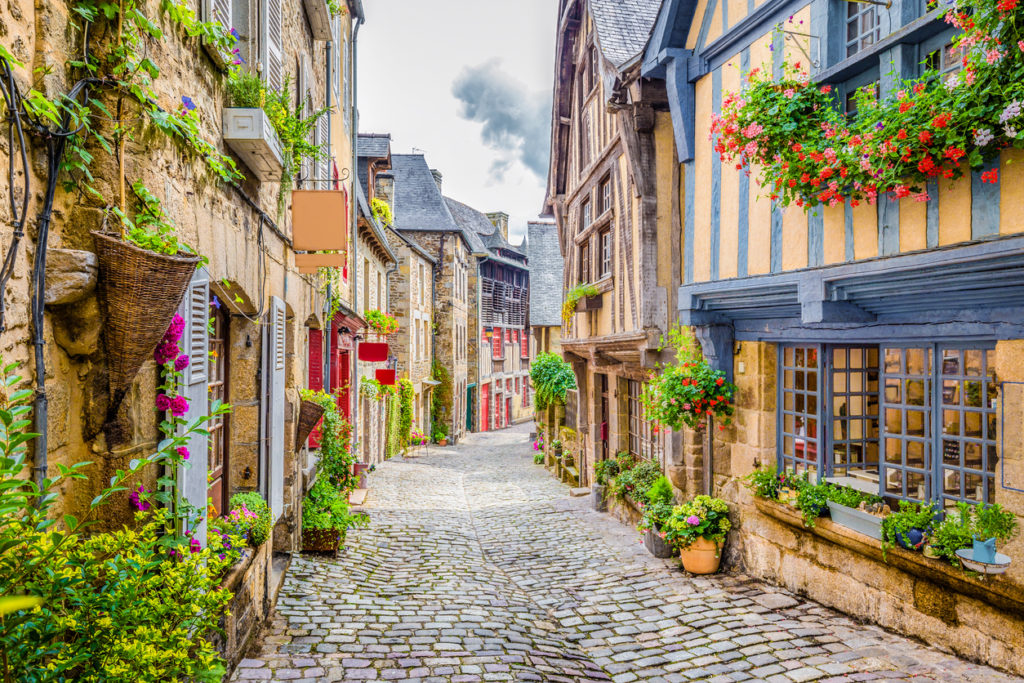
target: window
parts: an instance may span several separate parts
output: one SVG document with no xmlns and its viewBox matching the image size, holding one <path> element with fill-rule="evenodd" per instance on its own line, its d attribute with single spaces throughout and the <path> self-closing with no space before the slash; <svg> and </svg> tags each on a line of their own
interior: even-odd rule
<svg viewBox="0 0 1024 683">
<path fill-rule="evenodd" d="M 627 406 L 628 416 L 628 448 L 630 453 L 644 459 L 661 461 L 661 457 L 663 449 L 662 437 L 652 426 L 651 422 L 646 419 L 640 399 L 642 388 L 641 382 L 634 380 L 627 380 L 628 399 Z"/>
<path fill-rule="evenodd" d="M 418 267 L 419 291 L 419 301 L 422 305 L 426 300 L 425 295 L 425 271 L 424 266 L 421 262 Z"/>
<path fill-rule="evenodd" d="M 599 235 L 599 276 L 604 277 L 611 274 L 612 270 L 611 239 L 611 234 L 610 230 L 604 230 Z"/>
<path fill-rule="evenodd" d="M 846 2 L 846 56 L 850 57 L 875 44 L 880 38 L 880 30 L 881 19 L 879 7 L 872 4 L 857 2 Z"/>
<path fill-rule="evenodd" d="M 780 350 L 779 468 L 820 473 L 824 476 L 849 476 L 877 486 L 878 493 L 889 498 L 936 502 L 947 508 L 959 501 L 991 503 L 998 457 L 997 388 L 991 348 L 919 343 L 861 347 L 841 346 L 786 346 Z M 827 360 L 827 380 L 820 383 L 821 365 L 819 350 Z M 830 458 L 818 458 L 818 452 L 831 454 Z"/>
<path fill-rule="evenodd" d="M 587 67 L 588 81 L 588 92 L 592 90 L 597 85 L 599 73 L 599 66 L 597 54 L 597 51 L 594 45 L 590 45 L 588 48 L 587 60 L 588 59 Z"/>
<path fill-rule="evenodd" d="M 809 471 L 816 475 L 819 449 L 818 420 L 819 377 L 820 373 L 818 348 L 813 346 L 796 346 L 783 349 L 780 365 L 782 370 L 780 413 L 782 423 L 779 430 L 780 439 L 779 456 L 781 460 L 780 468 L 801 473 Z"/>
<path fill-rule="evenodd" d="M 865 84 L 855 84 L 848 83 L 845 89 L 846 93 L 844 101 L 844 113 L 851 118 L 855 118 L 857 114 L 857 96 L 861 91 L 871 94 L 876 101 L 879 97 L 879 80 L 872 69 L 868 77 L 875 79 Z M 862 81 L 865 79 L 862 78 L 855 81 Z"/>
<path fill-rule="evenodd" d="M 612 208 L 612 198 L 610 177 L 606 176 L 600 185 L 599 197 L 600 201 L 599 213 L 602 214 Z"/>
<path fill-rule="evenodd" d="M 588 283 L 590 280 L 590 254 L 589 243 L 585 243 L 580 247 L 579 278 L 578 277 L 580 283 Z"/>
<path fill-rule="evenodd" d="M 581 230 L 587 229 L 592 222 L 592 208 L 589 199 L 582 203 L 581 208 Z"/>
<path fill-rule="evenodd" d="M 962 69 L 964 53 L 961 47 L 955 44 L 948 34 L 943 34 L 938 37 L 938 44 L 934 40 L 922 42 L 921 51 L 925 56 L 923 63 L 925 69 L 937 72 L 943 81 L 954 75 Z"/>
</svg>

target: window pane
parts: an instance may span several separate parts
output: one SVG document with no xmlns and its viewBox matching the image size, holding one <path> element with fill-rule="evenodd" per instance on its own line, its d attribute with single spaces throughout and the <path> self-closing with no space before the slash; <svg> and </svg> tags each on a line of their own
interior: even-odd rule
<svg viewBox="0 0 1024 683">
<path fill-rule="evenodd" d="M 784 469 L 816 472 L 820 437 L 818 421 L 817 370 L 817 347 L 795 346 L 781 347 L 779 357 L 783 367 L 782 406 L 779 421 L 782 448 L 779 454 L 779 468 Z"/>
<path fill-rule="evenodd" d="M 961 500 L 992 503 L 992 498 L 998 433 L 996 384 L 988 380 L 994 373 L 992 351 L 985 349 L 966 349 L 944 348 L 941 352 L 942 361 L 941 370 L 943 409 L 942 413 L 943 449 L 942 497 L 944 507 Z"/>
</svg>

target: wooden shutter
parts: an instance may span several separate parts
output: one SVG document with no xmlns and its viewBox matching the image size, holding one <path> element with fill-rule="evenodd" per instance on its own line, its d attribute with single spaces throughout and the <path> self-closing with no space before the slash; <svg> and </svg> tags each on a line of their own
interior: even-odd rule
<svg viewBox="0 0 1024 683">
<path fill-rule="evenodd" d="M 279 91 L 283 88 L 284 75 L 283 69 L 282 12 L 282 0 L 263 0 L 262 5 L 263 12 L 261 19 L 261 50 L 262 72 L 263 79 L 272 90 Z"/>
<path fill-rule="evenodd" d="M 529 358 L 529 335 L 527 330 L 523 330 L 521 336 L 521 358 Z"/>
<path fill-rule="evenodd" d="M 205 269 L 199 268 L 195 273 L 178 311 L 185 321 L 185 330 L 181 340 L 182 352 L 189 357 L 189 365 L 183 373 L 180 394 L 189 400 L 189 410 L 184 417 L 188 425 L 209 413 L 208 394 L 209 368 L 208 360 L 209 276 Z M 182 498 L 200 511 L 202 521 L 196 529 L 194 535 L 205 547 L 207 528 L 205 519 L 208 495 L 208 434 L 193 432 L 189 437 L 186 445 L 191 455 L 178 471 L 179 486 Z M 205 426 L 200 424 L 200 429 L 205 430 Z"/>
<path fill-rule="evenodd" d="M 312 327 L 309 331 L 308 354 L 308 388 L 315 391 L 322 390 L 324 386 L 323 341 L 323 331 Z M 319 426 L 312 431 L 309 437 L 308 442 L 310 448 L 320 448 L 320 439 Z M 304 444 L 296 444 L 296 450 L 300 449 Z"/>
<path fill-rule="evenodd" d="M 284 456 L 285 364 L 285 303 L 277 297 L 271 297 L 268 324 L 264 326 L 264 341 L 262 375 L 263 403 L 261 475 L 261 487 L 271 508 L 274 521 L 278 520 L 283 512 Z"/>
<path fill-rule="evenodd" d="M 202 5 L 203 20 L 208 23 L 219 23 L 226 32 L 233 27 L 232 14 L 232 0 L 203 0 Z M 207 52 L 219 66 L 225 67 L 231 63 L 233 55 L 228 50 L 224 50 L 207 41 L 202 41 Z M 237 47 L 242 48 L 241 41 L 232 48 Z"/>
<path fill-rule="evenodd" d="M 328 190 L 332 189 L 331 176 L 331 150 L 328 146 L 329 130 L 329 114 L 324 114 L 318 119 L 317 123 L 318 145 L 322 147 L 323 158 L 317 164 L 318 169 L 316 173 L 316 188 L 324 190 Z"/>
<path fill-rule="evenodd" d="M 502 358 L 502 346 L 503 334 L 501 329 L 496 327 L 493 331 L 492 340 L 492 357 L 496 360 Z"/>
</svg>

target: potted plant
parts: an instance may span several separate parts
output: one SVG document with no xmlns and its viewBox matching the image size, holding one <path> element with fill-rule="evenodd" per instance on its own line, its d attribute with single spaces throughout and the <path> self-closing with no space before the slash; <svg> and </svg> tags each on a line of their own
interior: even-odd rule
<svg viewBox="0 0 1024 683">
<path fill-rule="evenodd" d="M 299 391 L 301 399 L 299 414 L 296 430 L 296 449 L 301 448 L 307 441 L 311 433 L 321 421 L 325 411 L 329 406 L 334 405 L 334 398 L 325 392 L 305 389 Z"/>
<path fill-rule="evenodd" d="M 1015 514 L 997 505 L 971 504 L 960 502 L 955 510 L 947 511 L 944 519 L 935 527 L 930 542 L 934 554 L 968 570 L 988 575 L 1005 573 L 1011 563 L 1011 557 L 995 551 L 996 542 L 1004 543 L 1014 537 L 1018 530 L 1018 521 Z"/>
<path fill-rule="evenodd" d="M 674 508 L 664 524 L 667 539 L 679 549 L 683 566 L 686 571 L 696 574 L 709 574 L 717 572 L 720 566 L 721 552 L 726 536 L 731 527 L 731 523 L 728 518 L 728 506 L 725 501 L 705 495 L 698 495 L 692 500 Z"/>
<path fill-rule="evenodd" d="M 369 522 L 365 514 L 350 515 L 346 494 L 331 484 L 324 478 L 319 478 L 303 499 L 302 524 L 302 536 L 303 552 L 330 553 L 335 554 L 343 542 L 348 528 L 356 526 L 364 526 Z"/>
<path fill-rule="evenodd" d="M 824 488 L 828 508 L 833 521 L 848 528 L 878 540 L 882 540 L 882 521 L 890 512 L 889 506 L 884 504 L 879 496 L 866 493 L 847 487 L 825 484 L 807 488 Z"/>
<path fill-rule="evenodd" d="M 606 492 L 609 486 L 610 480 L 618 474 L 619 470 L 619 465 L 617 460 L 612 458 L 600 461 L 595 464 L 595 483 L 592 489 L 592 505 L 595 510 L 602 512 L 607 510 L 607 497 Z"/>
<path fill-rule="evenodd" d="M 600 296 L 601 292 L 595 285 L 587 283 L 579 283 L 565 293 L 562 310 L 562 321 L 568 325 L 577 311 L 596 310 L 601 307 L 602 301 Z M 582 302 L 582 306 L 578 305 Z"/>
<path fill-rule="evenodd" d="M 226 517 L 235 521 L 238 525 L 243 536 L 252 548 L 258 548 L 269 539 L 273 525 L 272 514 L 268 505 L 259 492 L 244 492 L 233 495 L 229 501 L 230 511 Z"/>
<path fill-rule="evenodd" d="M 653 556 L 660 558 L 670 558 L 675 554 L 671 543 L 666 540 L 667 532 L 661 528 L 672 514 L 674 498 L 671 482 L 662 474 L 646 493 L 646 502 L 643 508 L 643 515 L 638 528 L 644 535 L 644 545 Z"/>
<path fill-rule="evenodd" d="M 939 511 L 930 503 L 919 503 L 900 500 L 898 506 L 898 510 L 887 515 L 881 523 L 883 559 L 887 550 L 897 545 L 907 550 L 920 551 L 924 548 L 929 535 L 935 524 L 935 518 Z"/>
<path fill-rule="evenodd" d="M 680 430 L 684 427 L 700 430 L 711 420 L 717 418 L 722 419 L 721 430 L 730 423 L 734 410 L 733 401 L 737 386 L 726 380 L 725 373 L 712 367 L 704 358 L 693 333 L 689 328 L 674 328 L 669 333 L 668 343 L 676 349 L 677 362 L 658 365 L 657 370 L 650 373 L 643 387 L 640 399 L 645 409 L 647 417 L 657 425 L 663 425 L 675 430 Z"/>
<path fill-rule="evenodd" d="M 442 447 L 447 446 L 447 437 L 448 429 L 446 424 L 435 424 L 432 434 L 433 441 Z"/>
<path fill-rule="evenodd" d="M 364 312 L 364 318 L 371 329 L 379 336 L 385 337 L 397 332 L 399 328 L 399 324 L 396 318 L 379 310 L 371 309 Z"/>
</svg>

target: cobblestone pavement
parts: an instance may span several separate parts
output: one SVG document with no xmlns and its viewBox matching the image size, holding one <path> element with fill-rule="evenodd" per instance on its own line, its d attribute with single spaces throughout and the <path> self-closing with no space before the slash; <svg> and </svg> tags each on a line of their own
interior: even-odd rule
<svg viewBox="0 0 1024 683">
<path fill-rule="evenodd" d="M 674 561 L 657 560 L 646 553 L 633 530 L 587 508 L 588 498 L 568 498 L 568 489 L 532 462 L 526 425 L 499 432 L 469 437 L 463 444 L 385 463 L 370 476 L 369 527 L 349 534 L 347 549 L 336 559 L 296 556 L 281 592 L 274 619 L 256 657 L 244 660 L 234 674 L 234 681 L 404 681 L 470 683 L 480 681 L 767 681 L 771 682 L 900 680 L 989 682 L 1021 680 L 943 654 L 740 575 L 689 578 Z"/>
</svg>

